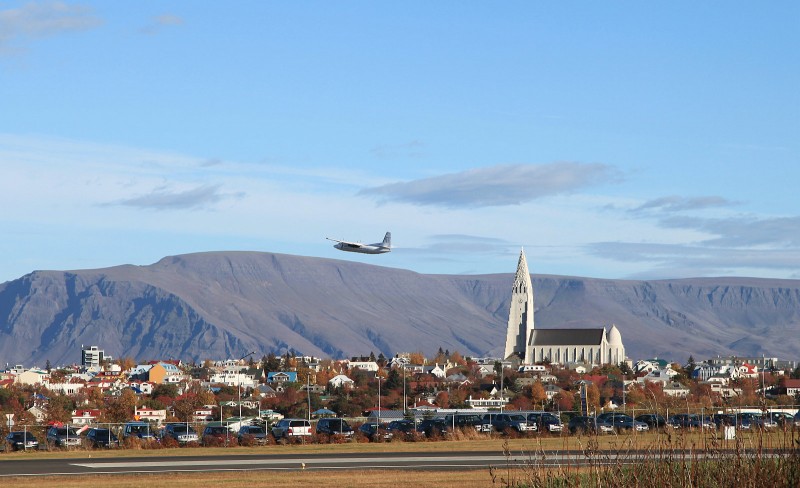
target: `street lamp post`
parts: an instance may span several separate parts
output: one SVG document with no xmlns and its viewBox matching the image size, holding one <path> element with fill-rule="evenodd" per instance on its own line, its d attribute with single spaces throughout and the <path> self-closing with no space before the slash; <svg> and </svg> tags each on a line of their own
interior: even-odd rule
<svg viewBox="0 0 800 488">
<path fill-rule="evenodd" d="M 404 363 L 402 364 L 403 376 L 403 404 L 404 408 L 403 409 L 404 417 L 406 416 L 407 412 L 406 386 L 406 364 Z"/>
<path fill-rule="evenodd" d="M 378 382 L 378 403 L 377 420 L 377 424 L 381 423 L 380 422 L 381 406 L 381 378 L 379 374 L 376 374 L 376 375 Z"/>
<path fill-rule="evenodd" d="M 238 369 L 237 376 L 237 387 L 238 395 L 239 417 L 239 426 L 241 427 L 242 412 L 241 395 L 241 368 Z M 241 357 L 238 361 L 240 362 L 244 359 L 255 354 L 255 351 L 253 351 L 248 353 Z"/>
</svg>

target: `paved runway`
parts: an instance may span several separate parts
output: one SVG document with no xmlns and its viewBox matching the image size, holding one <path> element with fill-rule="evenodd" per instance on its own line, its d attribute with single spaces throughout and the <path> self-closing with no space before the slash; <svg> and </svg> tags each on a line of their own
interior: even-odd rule
<svg viewBox="0 0 800 488">
<path fill-rule="evenodd" d="M 86 458 L 13 460 L 0 462 L 0 477 L 21 476 L 76 475 L 96 474 L 210 471 L 245 470 L 357 469 L 476 469 L 505 464 L 506 458 L 500 453 L 494 452 L 401 453 L 317 454 L 236 456 L 230 455 L 195 457 L 176 456 L 129 458 Z"/>
<path fill-rule="evenodd" d="M 434 452 L 296 454 L 243 455 L 193 456 L 158 456 L 142 457 L 74 458 L 18 459 L 0 461 L 0 477 L 140 473 L 173 472 L 284 470 L 363 469 L 428 469 L 439 470 L 462 469 L 484 469 L 490 466 L 504 467 L 508 464 L 551 466 L 599 464 L 631 464 L 644 460 L 673 455 L 677 453 L 662 453 L 643 451 L 627 451 L 619 453 L 595 453 L 592 460 L 582 451 L 552 451 L 532 453 L 513 452 L 507 457 L 497 451 Z M 682 454 L 694 458 L 706 458 L 709 454 L 696 451 Z"/>
</svg>

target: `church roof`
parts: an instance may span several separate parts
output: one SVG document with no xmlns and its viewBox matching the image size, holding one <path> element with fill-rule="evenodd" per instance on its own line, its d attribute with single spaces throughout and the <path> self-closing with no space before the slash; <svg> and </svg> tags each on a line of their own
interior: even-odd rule
<svg viewBox="0 0 800 488">
<path fill-rule="evenodd" d="M 605 330 L 603 328 L 597 329 L 587 329 L 534 329 L 531 338 L 531 345 L 536 346 L 571 346 L 584 345 L 597 346 L 601 345 Z"/>
</svg>

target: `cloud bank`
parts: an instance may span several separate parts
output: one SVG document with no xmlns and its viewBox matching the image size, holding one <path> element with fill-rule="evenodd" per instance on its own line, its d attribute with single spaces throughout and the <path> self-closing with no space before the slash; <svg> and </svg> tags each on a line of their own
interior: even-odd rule
<svg viewBox="0 0 800 488">
<path fill-rule="evenodd" d="M 573 162 L 559 162 L 539 165 L 526 164 L 508 165 L 499 165 L 404 182 L 393 183 L 361 190 L 358 195 L 376 197 L 382 201 L 396 201 L 422 205 L 475 208 L 496 206 L 517 205 L 548 196 L 573 192 L 583 188 L 613 181 L 619 178 L 618 172 L 609 166 L 601 164 L 588 164 Z"/>
<path fill-rule="evenodd" d="M 188 209 L 198 209 L 203 208 L 218 202 L 226 198 L 244 196 L 241 194 L 226 194 L 220 193 L 220 185 L 204 185 L 193 189 L 182 191 L 170 191 L 163 189 L 159 189 L 148 194 L 115 202 L 120 205 L 146 209 L 165 210 Z"/>
<path fill-rule="evenodd" d="M 56 35 L 67 32 L 87 30 L 102 24 L 102 20 L 93 14 L 90 8 L 78 5 L 69 5 L 63 2 L 30 2 L 18 8 L 0 11 L 0 52 L 8 51 L 11 44 L 25 38 L 42 38 Z"/>
</svg>

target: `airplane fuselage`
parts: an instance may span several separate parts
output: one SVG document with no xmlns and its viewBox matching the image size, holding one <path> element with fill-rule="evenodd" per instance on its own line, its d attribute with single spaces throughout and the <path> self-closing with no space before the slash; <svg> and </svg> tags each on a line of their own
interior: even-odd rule
<svg viewBox="0 0 800 488">
<path fill-rule="evenodd" d="M 368 254 L 380 254 L 390 252 L 392 247 L 391 240 L 391 232 L 387 232 L 384 237 L 383 241 L 378 243 L 366 244 L 358 242 L 351 242 L 328 238 L 325 238 L 336 242 L 333 247 L 339 250 L 347 252 L 352 252 Z"/>
<path fill-rule="evenodd" d="M 378 254 L 390 252 L 391 249 L 380 245 L 372 244 L 357 244 L 341 242 L 334 245 L 333 247 L 341 251 L 362 253 L 369 254 Z"/>
</svg>

